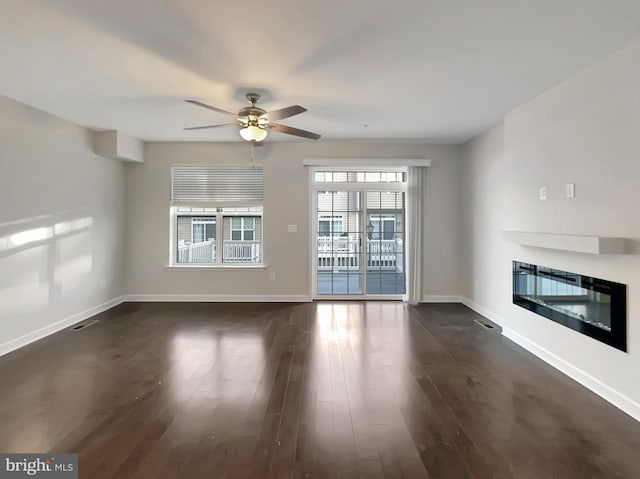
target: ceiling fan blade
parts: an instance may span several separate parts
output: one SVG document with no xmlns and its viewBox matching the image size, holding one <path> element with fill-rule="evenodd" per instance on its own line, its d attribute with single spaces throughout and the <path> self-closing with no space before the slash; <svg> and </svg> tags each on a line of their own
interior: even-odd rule
<svg viewBox="0 0 640 479">
<path fill-rule="evenodd" d="M 297 105 L 292 106 L 281 109 L 268 112 L 264 115 L 268 117 L 270 121 L 275 121 L 290 117 L 308 111 L 304 107 Z"/>
<path fill-rule="evenodd" d="M 195 100 L 188 100 L 190 99 L 184 101 L 195 105 L 204 108 L 229 116 L 236 118 L 238 118 L 238 115 L 215 107 L 211 106 Z"/>
<path fill-rule="evenodd" d="M 208 129 L 224 127 L 237 126 L 239 125 L 236 123 L 228 123 L 226 124 L 208 125 L 204 126 L 186 127 L 182 128 L 185 130 L 193 130 Z"/>
<path fill-rule="evenodd" d="M 311 132 L 291 127 L 283 125 L 270 123 L 267 128 L 283 133 L 302 137 L 316 140 L 320 138 L 321 135 Z"/>
</svg>

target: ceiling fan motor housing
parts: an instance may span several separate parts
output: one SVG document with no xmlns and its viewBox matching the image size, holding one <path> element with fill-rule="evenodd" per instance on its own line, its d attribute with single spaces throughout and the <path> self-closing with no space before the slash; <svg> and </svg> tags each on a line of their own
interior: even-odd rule
<svg viewBox="0 0 640 479">
<path fill-rule="evenodd" d="M 241 109 L 240 110 L 238 114 L 239 117 L 259 117 L 265 115 L 267 112 L 263 109 L 253 106 L 249 106 L 251 107 L 245 107 Z"/>
<path fill-rule="evenodd" d="M 265 128 L 268 123 L 267 111 L 256 106 L 256 104 L 260 99 L 260 95 L 257 93 L 250 92 L 245 95 L 247 99 L 251 104 L 251 106 L 240 109 L 238 116 L 243 125 L 248 126 L 255 126 L 261 128 Z"/>
</svg>

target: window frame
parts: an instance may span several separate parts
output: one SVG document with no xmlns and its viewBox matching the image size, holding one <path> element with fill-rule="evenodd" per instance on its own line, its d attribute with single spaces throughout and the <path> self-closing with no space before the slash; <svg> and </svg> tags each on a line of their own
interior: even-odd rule
<svg viewBox="0 0 640 479">
<path fill-rule="evenodd" d="M 256 215 L 241 215 L 243 216 L 235 215 L 232 216 L 226 215 L 231 218 L 230 225 L 230 241 L 256 241 Z M 250 228 L 245 227 L 245 220 L 249 220 L 247 219 L 252 219 L 252 227 Z M 234 228 L 233 223 L 236 218 L 240 220 L 240 228 Z M 238 231 L 240 232 L 240 239 L 233 239 L 233 233 Z M 251 232 L 253 238 L 249 239 L 245 238 L 246 233 Z"/>
<path fill-rule="evenodd" d="M 217 203 L 188 201 L 190 202 L 172 202 L 170 209 L 170 219 L 169 263 L 165 267 L 172 268 L 201 268 L 224 269 L 234 268 L 241 269 L 266 269 L 264 257 L 264 235 L 260 234 L 260 240 L 246 240 L 250 241 L 260 241 L 260 263 L 223 261 L 224 237 L 224 217 L 231 218 L 238 216 L 249 216 L 254 217 L 254 239 L 256 235 L 256 217 L 261 218 L 260 229 L 264 230 L 264 208 L 262 203 L 254 202 L 235 202 L 231 204 L 223 204 Z M 208 217 L 215 218 L 216 232 L 215 238 L 216 248 L 216 261 L 209 263 L 185 262 L 178 262 L 178 249 L 179 245 L 178 234 L 178 217 L 204 218 Z M 259 208 L 260 211 L 224 212 L 231 208 Z M 200 211 L 192 212 L 179 210 L 184 208 L 215 209 L 217 211 Z M 191 238 L 193 241 L 193 223 L 191 229 Z M 228 234 L 231 238 L 231 228 Z"/>
<path fill-rule="evenodd" d="M 264 269 L 264 195 L 264 172 L 262 164 L 253 162 L 249 165 L 228 163 L 186 163 L 178 162 L 169 166 L 170 183 L 168 260 L 164 267 L 171 268 L 207 268 Z M 216 217 L 215 242 L 215 262 L 198 263 L 194 262 L 178 263 L 180 240 L 185 244 L 187 240 L 186 231 L 178 228 L 178 217 L 188 216 L 201 218 L 209 216 Z M 222 261 L 225 248 L 224 234 L 226 234 L 225 217 L 243 214 L 261 218 L 258 246 L 251 246 L 248 252 L 244 248 L 226 250 L 232 260 L 242 259 L 256 262 Z M 194 230 L 191 224 L 190 238 L 193 242 Z M 258 237 L 254 222 L 254 238 Z M 243 209 L 243 213 L 238 213 L 236 209 Z M 179 228 L 185 228 L 181 223 Z"/>
<path fill-rule="evenodd" d="M 409 190 L 408 166 L 426 166 L 430 165 L 430 160 L 403 160 L 403 166 L 390 166 L 386 160 L 367 160 L 355 161 L 348 159 L 341 160 L 333 159 L 304 159 L 303 164 L 310 167 L 308 179 L 310 198 L 309 207 L 310 249 L 311 253 L 309 270 L 310 274 L 311 293 L 314 300 L 361 300 L 365 299 L 384 300 L 399 300 L 407 297 L 407 293 L 367 294 L 366 274 L 362 288 L 363 294 L 349 294 L 337 295 L 318 293 L 318 247 L 317 234 L 318 222 L 316 216 L 319 210 L 318 205 L 319 192 L 364 192 L 363 207 L 365 216 L 368 220 L 370 214 L 369 210 L 380 210 L 384 208 L 369 208 L 367 204 L 366 192 L 404 193 L 408 198 Z M 316 174 L 330 171 L 364 173 L 360 178 L 365 179 L 367 173 L 399 173 L 394 176 L 399 181 L 387 181 L 390 176 L 385 175 L 385 181 L 376 182 L 372 181 L 331 181 L 316 181 Z M 365 230 L 360 234 L 364 245 L 370 243 Z M 405 258 L 407 285 L 410 272 Z M 403 203 L 406 226 L 407 210 L 406 203 Z M 404 235 L 403 240 L 408 242 L 408 237 Z M 404 227 L 401 234 L 406 235 Z M 396 237 L 398 224 L 396 221 Z M 343 165 L 353 163 L 349 166 Z"/>
<path fill-rule="evenodd" d="M 200 216 L 182 215 L 178 215 L 178 217 L 191 217 L 191 243 L 194 244 L 195 243 L 194 238 L 195 234 L 194 227 L 197 225 L 203 225 L 203 242 L 207 242 L 206 226 L 211 224 L 215 225 L 214 232 L 215 230 L 215 235 L 214 241 L 217 241 L 217 223 L 218 221 L 217 216 L 213 215 L 212 216 L 206 215 Z M 214 221 L 208 221 L 207 218 L 214 218 Z"/>
<path fill-rule="evenodd" d="M 368 221 L 372 226 L 371 237 L 369 240 L 374 241 L 386 241 L 395 239 L 397 231 L 397 222 L 396 217 L 397 216 L 383 213 L 380 214 L 376 213 L 370 213 Z M 384 228 L 385 222 L 391 222 L 393 225 L 392 233 L 393 231 L 393 238 L 387 239 L 384 237 L 387 232 Z M 378 223 L 379 227 L 379 231 L 374 231 L 375 227 L 373 227 L 374 223 Z M 373 238 L 377 234 L 381 236 L 378 238 Z"/>
<path fill-rule="evenodd" d="M 318 217 L 317 226 L 318 236 L 321 237 L 332 238 L 341 236 L 344 232 L 344 217 L 335 215 L 331 216 L 327 215 L 322 216 Z M 320 235 L 320 222 L 329 222 L 329 229 L 328 234 L 324 235 Z M 338 234 L 336 231 L 335 224 L 340 224 L 340 230 Z"/>
</svg>

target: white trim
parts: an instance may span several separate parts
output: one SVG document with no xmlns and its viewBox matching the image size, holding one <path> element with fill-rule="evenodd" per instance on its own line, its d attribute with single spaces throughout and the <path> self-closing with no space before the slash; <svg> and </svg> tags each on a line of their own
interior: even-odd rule
<svg viewBox="0 0 640 479">
<path fill-rule="evenodd" d="M 79 322 L 108 310 L 124 302 L 126 296 L 120 296 L 106 302 L 70 316 L 54 323 L 9 341 L 0 345 L 0 356 L 2 356 L 48 336 L 71 326 Z"/>
<path fill-rule="evenodd" d="M 125 296 L 125 302 L 259 302 L 311 302 L 311 297 L 308 295 L 221 295 L 199 294 L 134 294 Z"/>
<path fill-rule="evenodd" d="M 479 314 L 483 316 L 499 326 L 504 327 L 505 322 L 503 318 L 497 315 L 485 308 L 472 301 L 465 297 L 461 296 L 460 298 L 462 303 L 463 304 Z"/>
<path fill-rule="evenodd" d="M 266 264 L 248 263 L 205 263 L 207 264 L 199 263 L 177 263 L 175 264 L 168 264 L 164 265 L 164 268 L 171 270 L 191 269 L 210 270 L 244 270 L 242 271 L 251 270 L 263 270 L 267 268 Z"/>
<path fill-rule="evenodd" d="M 640 422 L 640 404 L 609 386 L 582 370 L 573 365 L 511 329 L 505 327 L 504 319 L 465 297 L 461 297 L 462 303 L 488 319 L 502 327 L 502 335 L 522 347 L 526 350 L 604 399 L 636 420 Z"/>
<path fill-rule="evenodd" d="M 387 159 L 343 158 L 303 158 L 303 166 L 339 167 L 352 167 L 357 166 L 372 167 L 418 166 L 427 167 L 431 166 L 432 159 Z"/>
<path fill-rule="evenodd" d="M 566 375 L 601 397 L 633 418 L 640 422 L 640 404 L 634 401 L 630 398 L 608 386 L 584 371 L 576 367 L 542 347 L 526 338 L 513 330 L 503 327 L 502 335 L 514 342 Z"/>
<path fill-rule="evenodd" d="M 461 297 L 456 295 L 423 295 L 420 301 L 422 303 L 461 303 Z"/>
<path fill-rule="evenodd" d="M 553 249 L 574 252 L 600 255 L 605 254 L 627 254 L 626 238 L 562 234 L 541 233 L 517 231 L 503 231 L 502 234 L 505 241 L 525 246 Z"/>
</svg>

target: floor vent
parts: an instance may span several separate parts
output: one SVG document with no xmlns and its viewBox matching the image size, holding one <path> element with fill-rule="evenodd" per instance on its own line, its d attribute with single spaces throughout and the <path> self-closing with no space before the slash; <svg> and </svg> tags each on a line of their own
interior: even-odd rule
<svg viewBox="0 0 640 479">
<path fill-rule="evenodd" d="M 474 320 L 474 322 L 483 327 L 487 329 L 495 329 L 495 326 L 487 322 L 486 322 L 479 320 Z"/>
<path fill-rule="evenodd" d="M 95 319 L 93 320 L 88 320 L 77 324 L 69 329 L 71 331 L 78 331 L 86 328 L 95 324 L 99 322 L 100 321 Z"/>
</svg>

